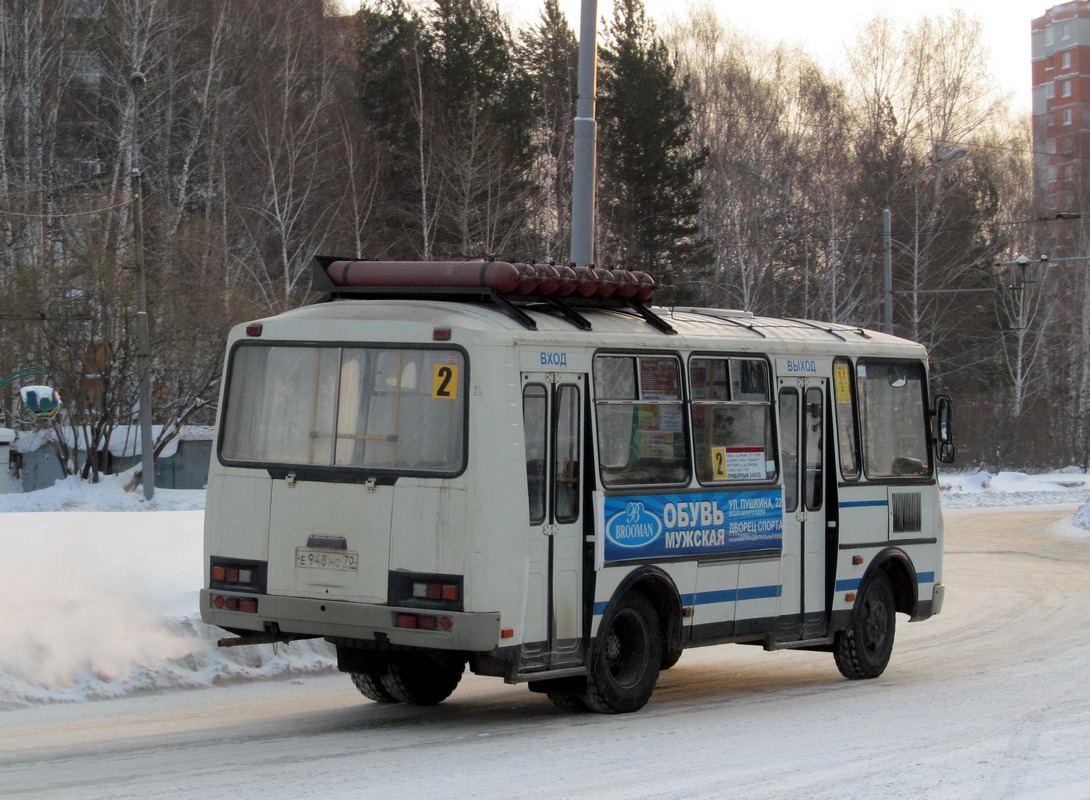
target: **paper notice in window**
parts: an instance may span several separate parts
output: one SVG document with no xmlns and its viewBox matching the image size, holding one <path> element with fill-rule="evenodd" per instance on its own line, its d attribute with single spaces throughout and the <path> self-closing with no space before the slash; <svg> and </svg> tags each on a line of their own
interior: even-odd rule
<svg viewBox="0 0 1090 800">
<path fill-rule="evenodd" d="M 766 460 L 763 448 L 757 447 L 712 447 L 711 452 L 714 479 L 738 481 L 751 480 L 765 480 L 767 476 L 766 471 Z"/>
</svg>

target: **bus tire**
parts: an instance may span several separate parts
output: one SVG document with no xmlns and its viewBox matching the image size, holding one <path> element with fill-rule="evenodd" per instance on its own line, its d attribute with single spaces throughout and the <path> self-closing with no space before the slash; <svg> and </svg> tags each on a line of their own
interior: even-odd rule
<svg viewBox="0 0 1090 800">
<path fill-rule="evenodd" d="M 662 640 L 658 615 L 649 600 L 639 592 L 629 591 L 613 606 L 602 621 L 594 646 L 587 681 L 587 690 L 584 700 L 589 709 L 601 713 L 629 713 L 641 709 L 650 698 L 658 677 L 662 660 Z"/>
<path fill-rule="evenodd" d="M 359 672 L 350 674 L 353 683 L 360 692 L 367 698 L 376 702 L 392 704 L 400 701 L 390 694 L 383 684 L 382 676 Z"/>
<path fill-rule="evenodd" d="M 838 669 L 847 679 L 866 679 L 875 678 L 882 674 L 889 662 L 894 642 L 896 618 L 895 598 L 889 576 L 880 568 L 868 579 L 859 593 L 852 609 L 847 629 L 837 632 L 834 638 L 833 652 Z"/>
<path fill-rule="evenodd" d="M 678 646 L 668 649 L 664 648 L 660 668 L 661 671 L 665 671 L 675 666 L 680 659 L 683 652 L 683 648 Z"/>
<path fill-rule="evenodd" d="M 391 656 L 388 673 L 382 677 L 383 688 L 396 701 L 417 705 L 435 705 L 448 698 L 460 682 L 465 666 L 465 660 L 443 654 L 435 655 L 427 653 L 399 653 Z"/>
<path fill-rule="evenodd" d="M 557 707 L 565 711 L 571 712 L 582 713 L 589 711 L 587 704 L 582 695 L 567 693 L 551 692 L 546 695 L 552 703 Z"/>
</svg>

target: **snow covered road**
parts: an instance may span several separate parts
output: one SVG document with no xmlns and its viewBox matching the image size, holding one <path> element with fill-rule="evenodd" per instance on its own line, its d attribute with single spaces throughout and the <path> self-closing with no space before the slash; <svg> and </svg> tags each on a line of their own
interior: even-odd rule
<svg viewBox="0 0 1090 800">
<path fill-rule="evenodd" d="M 650 704 L 639 713 L 617 717 L 565 714 L 525 688 L 468 675 L 450 700 L 438 707 L 382 706 L 362 699 L 344 675 L 324 675 L 74 704 L 40 705 L 0 712 L 0 798 L 102 798 L 496 798 L 884 798 L 1090 798 L 1090 681 L 1090 542 L 1064 533 L 1076 505 L 958 510 L 947 512 L 946 607 L 940 617 L 912 626 L 899 617 L 898 639 L 888 671 L 874 682 L 843 681 L 827 653 L 765 652 L 737 645 L 688 651 L 675 668 L 663 674 Z"/>
</svg>

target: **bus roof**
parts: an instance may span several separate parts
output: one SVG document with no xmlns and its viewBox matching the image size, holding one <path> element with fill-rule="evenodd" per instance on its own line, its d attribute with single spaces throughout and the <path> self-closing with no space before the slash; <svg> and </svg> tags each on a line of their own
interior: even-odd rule
<svg viewBox="0 0 1090 800">
<path fill-rule="evenodd" d="M 673 349 L 697 349 L 736 347 L 748 350 L 800 347 L 834 351 L 859 348 L 901 352 L 906 356 L 923 357 L 924 347 L 911 341 L 852 325 L 798 319 L 758 316 L 744 311 L 690 307 L 653 307 L 648 310 L 668 325 L 668 332 L 649 322 L 639 311 L 618 307 L 578 307 L 578 321 L 549 303 L 523 305 L 520 309 L 534 324 L 529 328 L 498 307 L 487 303 L 421 299 L 384 299 L 340 300 L 309 305 L 258 321 L 267 331 L 268 338 L 350 340 L 362 335 L 360 323 L 379 323 L 393 335 L 389 326 L 397 323 L 477 331 L 481 337 L 528 344 L 544 342 L 603 347 L 661 347 Z M 246 326 L 240 326 L 236 336 L 241 337 Z"/>
<path fill-rule="evenodd" d="M 659 285 L 648 272 L 492 261 L 435 262 L 375 261 L 316 256 L 312 265 L 312 289 L 322 293 L 322 301 L 262 322 L 283 330 L 284 337 L 350 341 L 364 335 L 358 322 L 384 322 L 383 339 L 411 334 L 401 324 L 476 330 L 478 344 L 493 336 L 497 342 L 687 349 L 804 350 L 832 352 L 855 348 L 921 358 L 925 352 L 919 344 L 853 325 L 759 316 L 743 311 L 650 304 Z"/>
</svg>

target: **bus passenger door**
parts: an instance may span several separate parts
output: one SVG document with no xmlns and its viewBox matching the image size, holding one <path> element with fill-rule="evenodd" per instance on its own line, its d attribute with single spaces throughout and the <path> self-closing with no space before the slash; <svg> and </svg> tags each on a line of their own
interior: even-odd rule
<svg viewBox="0 0 1090 800">
<path fill-rule="evenodd" d="M 779 403 L 784 491 L 782 581 L 784 605 L 781 612 L 781 627 L 776 637 L 784 641 L 794 638 L 798 640 L 826 636 L 828 621 L 825 592 L 826 571 L 825 442 L 825 409 L 827 382 L 823 378 L 780 379 Z"/>
<path fill-rule="evenodd" d="M 551 372 L 522 374 L 529 524 L 528 580 L 521 669 L 525 671 L 582 664 L 583 513 L 582 492 L 583 401 L 586 383 L 583 375 Z"/>
</svg>

